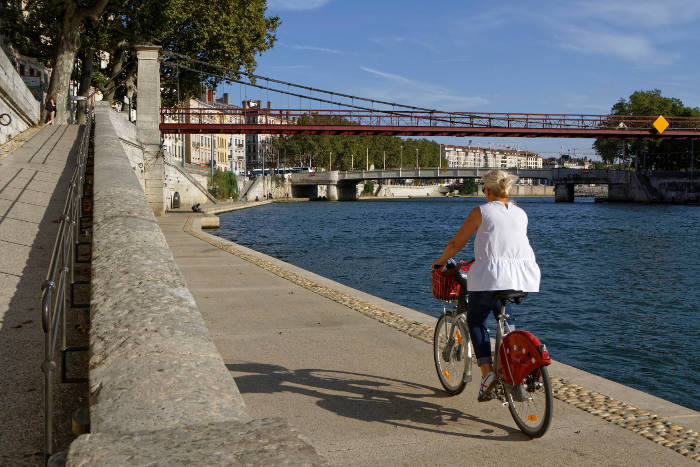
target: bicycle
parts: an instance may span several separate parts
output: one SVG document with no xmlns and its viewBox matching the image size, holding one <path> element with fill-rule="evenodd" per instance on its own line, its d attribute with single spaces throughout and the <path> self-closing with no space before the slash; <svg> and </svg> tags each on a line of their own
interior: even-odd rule
<svg viewBox="0 0 700 467">
<path fill-rule="evenodd" d="M 509 410 L 515 422 L 521 431 L 532 438 L 542 437 L 551 423 L 553 411 L 552 387 L 547 368 L 551 361 L 547 348 L 531 333 L 521 330 L 513 330 L 506 320 L 510 317 L 506 312 L 507 304 L 520 304 L 527 293 L 514 290 L 494 292 L 494 298 L 502 301 L 497 323 L 497 333 L 495 347 L 494 371 L 497 377 L 478 400 L 483 401 L 494 399 L 500 400 Z M 443 303 L 443 312 L 436 325 L 433 344 L 435 365 L 440 382 L 447 393 L 453 395 L 461 393 L 472 378 L 473 351 L 467 325 L 467 273 L 474 261 L 456 263 L 450 259 L 445 270 L 433 270 L 433 296 Z"/>
</svg>

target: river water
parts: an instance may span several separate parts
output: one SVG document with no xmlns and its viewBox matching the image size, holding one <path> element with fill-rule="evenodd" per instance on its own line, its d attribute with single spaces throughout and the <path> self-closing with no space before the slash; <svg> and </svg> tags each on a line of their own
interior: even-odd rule
<svg viewBox="0 0 700 467">
<path fill-rule="evenodd" d="M 515 201 L 529 214 L 529 237 L 542 272 L 541 293 L 531 294 L 514 312 L 517 327 L 530 330 L 547 344 L 553 359 L 700 411 L 696 393 L 700 383 L 700 362 L 695 345 L 699 343 L 700 263 L 700 208 L 688 206 L 609 204 L 577 199 L 577 203 L 554 203 L 551 198 L 523 198 Z M 221 228 L 215 234 L 379 297 L 436 316 L 441 312 L 441 305 L 431 297 L 430 263 L 437 257 L 473 207 L 484 201 L 473 198 L 440 198 L 345 202 L 281 203 L 221 215 Z M 470 259 L 474 256 L 471 241 L 457 258 Z"/>
</svg>

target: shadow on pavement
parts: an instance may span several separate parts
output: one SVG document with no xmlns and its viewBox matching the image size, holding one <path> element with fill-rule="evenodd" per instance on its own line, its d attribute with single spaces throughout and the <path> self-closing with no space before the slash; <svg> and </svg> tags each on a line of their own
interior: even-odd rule
<svg viewBox="0 0 700 467">
<path fill-rule="evenodd" d="M 450 398 L 444 392 L 432 387 L 397 379 L 351 372 L 317 369 L 304 369 L 290 370 L 281 366 L 259 363 L 226 364 L 230 371 L 249 374 L 234 377 L 241 394 L 290 392 L 315 398 L 319 407 L 345 417 L 371 422 L 377 422 L 419 430 L 455 436 L 489 440 L 530 441 L 529 437 L 514 428 L 485 420 L 453 408 L 444 407 L 427 399 Z M 483 424 L 482 435 L 455 431 L 449 427 L 459 421 Z M 507 435 L 491 435 L 495 430 L 506 431 Z"/>
<path fill-rule="evenodd" d="M 82 131 L 78 131 L 58 181 L 38 226 L 38 232 L 33 240 L 28 237 L 26 245 L 0 241 L 0 246 L 11 255 L 13 249 L 30 247 L 29 255 L 17 282 L 13 285 L 14 291 L 0 328 L 0 393 L 0 465 L 43 465 L 44 421 L 43 404 L 43 375 L 41 368 L 44 357 L 44 335 L 42 330 L 40 305 L 41 285 L 46 276 L 54 242 L 59 225 L 57 220 L 62 214 L 68 185 L 73 173 Z M 70 415 L 59 411 L 55 415 L 60 424 L 57 436 L 57 444 L 72 437 Z M 23 189 L 0 219 L 6 222 L 13 207 L 21 202 Z M 48 141 L 62 127 L 58 127 L 47 139 L 48 143 L 41 146 L 49 146 L 54 140 Z M 38 174 L 37 169 L 25 168 L 22 173 Z M 72 393 L 76 390 L 74 386 L 66 389 Z M 64 390 L 55 391 L 60 395 Z"/>
</svg>

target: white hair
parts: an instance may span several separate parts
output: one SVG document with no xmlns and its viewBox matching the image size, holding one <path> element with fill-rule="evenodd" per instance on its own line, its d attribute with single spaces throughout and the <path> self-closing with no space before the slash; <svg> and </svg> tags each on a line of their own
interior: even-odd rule
<svg viewBox="0 0 700 467">
<path fill-rule="evenodd" d="M 485 188 L 488 188 L 495 195 L 499 197 L 508 197 L 511 187 L 516 183 L 519 178 L 516 176 L 510 174 L 504 170 L 494 169 L 482 176 L 482 180 Z"/>
</svg>

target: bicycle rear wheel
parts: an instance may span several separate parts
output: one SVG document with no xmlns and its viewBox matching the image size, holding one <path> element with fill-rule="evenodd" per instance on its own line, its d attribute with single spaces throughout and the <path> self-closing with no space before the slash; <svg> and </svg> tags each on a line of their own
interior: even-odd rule
<svg viewBox="0 0 700 467">
<path fill-rule="evenodd" d="M 446 313 L 437 322 L 434 335 L 434 359 L 437 373 L 443 387 L 448 394 L 453 395 L 460 394 L 471 379 L 472 351 L 468 333 L 465 328 L 463 322 L 454 315 Z"/>
<path fill-rule="evenodd" d="M 527 435 L 533 438 L 541 437 L 547 430 L 551 422 L 553 410 L 553 399 L 550 379 L 546 365 L 532 371 L 523 381 L 521 385 L 515 386 L 510 386 L 503 384 L 509 410 L 518 427 Z"/>
</svg>

